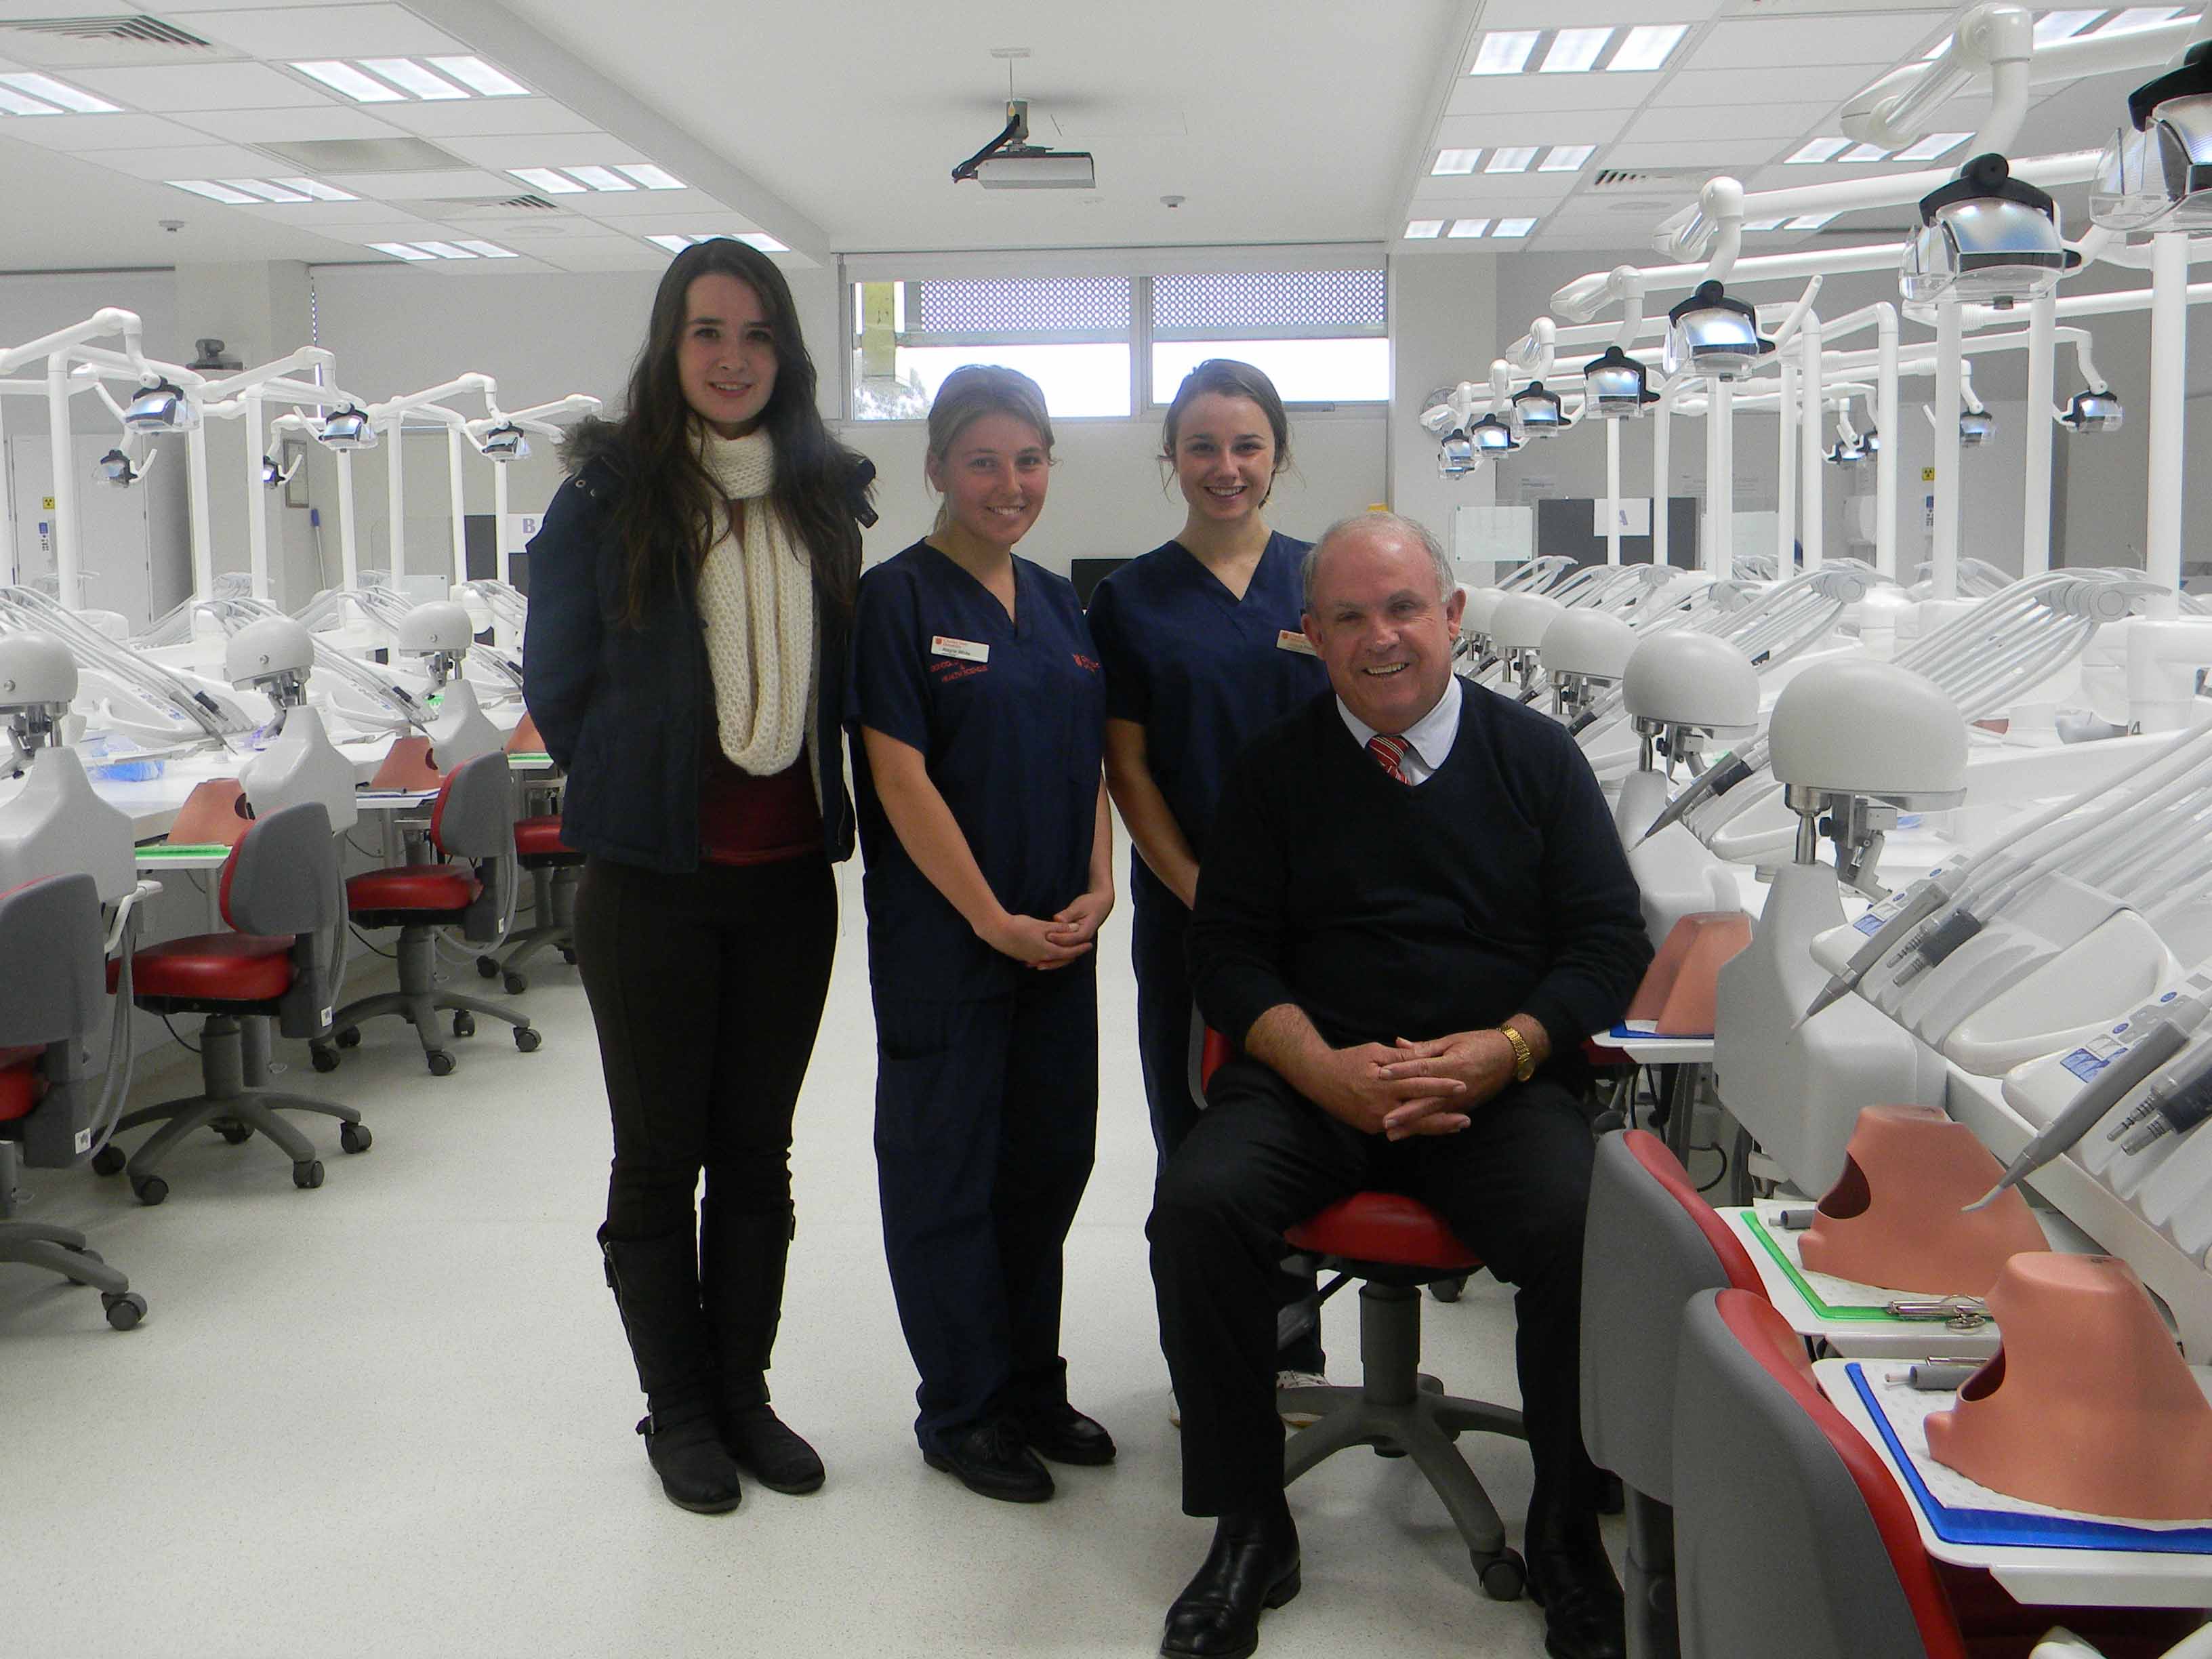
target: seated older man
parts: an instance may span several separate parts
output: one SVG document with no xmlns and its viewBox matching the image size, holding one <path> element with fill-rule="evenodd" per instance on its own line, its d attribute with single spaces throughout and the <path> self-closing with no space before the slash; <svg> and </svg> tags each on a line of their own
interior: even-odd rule
<svg viewBox="0 0 2212 1659">
<path fill-rule="evenodd" d="M 1535 1477 L 1524 1541 L 1531 1592 L 1546 1609 L 1547 1651 L 1557 1659 L 1604 1659 L 1624 1653 L 1622 1597 L 1597 1532 L 1598 1480 L 1579 1430 L 1578 1331 L 1583 1224 L 1594 1146 L 1577 1085 L 1581 1039 L 1618 1018 L 1651 957 L 1633 880 L 1594 775 L 1561 725 L 1450 672 L 1462 600 L 1434 537 L 1408 519 L 1371 513 L 1333 526 L 1306 559 L 1304 631 L 1327 665 L 1333 690 L 1255 738 L 1229 778 L 1188 939 L 1195 996 L 1208 1023 L 1242 1048 L 1211 1083 L 1209 1109 L 1163 1171 L 1148 1231 L 1165 1348 L 1182 1418 L 1185 1512 L 1219 1519 L 1206 1561 L 1170 1611 L 1163 1653 L 1209 1659 L 1254 1651 L 1260 1612 L 1297 1593 L 1300 1547 L 1283 1490 L 1281 1427 L 1274 1405 L 1275 1283 L 1286 1228 L 1356 1189 L 1401 1190 L 1432 1206 L 1500 1278 L 1517 1286 L 1519 1380 Z"/>
</svg>

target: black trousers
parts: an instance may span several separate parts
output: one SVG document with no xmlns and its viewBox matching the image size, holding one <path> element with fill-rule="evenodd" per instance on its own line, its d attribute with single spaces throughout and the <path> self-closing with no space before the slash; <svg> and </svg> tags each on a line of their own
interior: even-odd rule
<svg viewBox="0 0 2212 1659">
<path fill-rule="evenodd" d="M 1093 1166 L 1097 1099 L 1097 991 L 1093 959 L 1087 957 L 1061 970 L 1025 974 L 1012 993 L 956 1002 L 915 998 L 878 981 L 874 991 L 879 1061 L 874 1138 L 887 1259 L 901 1322 L 919 1376 L 916 1436 L 925 1451 L 939 1451 L 992 1412 L 1026 1401 L 1046 1404 L 1066 1401 L 1065 1363 L 1059 1352 L 1063 1246 Z"/>
<path fill-rule="evenodd" d="M 1164 1346 L 1183 1419 L 1184 1511 L 1197 1516 L 1252 1509 L 1273 1501 L 1282 1491 L 1282 1427 L 1274 1406 L 1275 1295 L 1286 1229 L 1355 1190 L 1395 1190 L 1433 1207 L 1498 1278 L 1517 1286 L 1519 1381 L 1540 1498 L 1595 1518 L 1596 1477 L 1583 1446 L 1579 1419 L 1579 1306 L 1583 1222 L 1595 1149 L 1581 1105 L 1565 1088 L 1543 1079 L 1511 1087 L 1474 1112 L 1470 1127 L 1455 1134 L 1393 1142 L 1355 1131 L 1297 1095 L 1276 1073 L 1242 1058 L 1216 1073 L 1203 1114 L 1162 1173 L 1148 1229 Z"/>
<path fill-rule="evenodd" d="M 605 1238 L 623 1243 L 695 1231 L 695 1200 L 703 1170 L 708 1206 L 730 1218 L 790 1214 L 789 1156 L 794 1111 L 825 1001 L 837 927 L 836 890 L 826 857 L 815 854 L 770 864 L 738 866 L 704 865 L 690 874 L 665 874 L 594 857 L 584 866 L 574 927 L 581 976 L 597 1027 L 612 1120 L 613 1148 Z"/>
</svg>

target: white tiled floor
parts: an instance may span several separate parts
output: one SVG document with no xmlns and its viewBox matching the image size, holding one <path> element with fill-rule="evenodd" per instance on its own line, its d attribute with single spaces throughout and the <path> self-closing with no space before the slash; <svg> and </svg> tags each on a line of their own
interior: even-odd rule
<svg viewBox="0 0 2212 1659">
<path fill-rule="evenodd" d="M 910 1435 L 913 1382 L 882 1263 L 869 1133 L 873 1059 L 856 878 L 847 867 L 843 937 L 829 1010 L 801 1111 L 796 1162 L 800 1222 L 774 1382 L 780 1407 L 825 1455 L 829 1486 L 803 1499 L 753 1490 L 733 1516 L 695 1518 L 663 1501 L 630 1427 L 641 1404 L 594 1248 L 608 1142 L 596 1051 L 574 970 L 547 962 L 525 1000 L 547 1041 L 526 1057 L 488 1021 L 451 1079 L 428 1079 L 408 1030 L 381 1020 L 332 1077 L 311 1073 L 301 1045 L 281 1044 L 287 1086 L 352 1101 L 376 1135 L 371 1152 L 346 1158 L 319 1121 L 328 1184 L 303 1193 L 270 1147 L 199 1137 L 170 1159 L 167 1203 L 141 1209 L 121 1181 L 36 1170 L 31 1215 L 82 1226 L 152 1304 L 140 1330 L 111 1332 L 94 1296 L 25 1267 L 0 1266 L 0 1580 L 7 1651 L 49 1658 L 441 1655 L 1148 1655 L 1165 1607 L 1203 1553 L 1208 1526 L 1179 1515 L 1178 1469 L 1141 1233 L 1153 1160 L 1135 1061 L 1125 915 L 1110 924 L 1101 965 L 1104 1075 L 1098 1164 L 1068 1250 L 1066 1340 L 1074 1399 L 1115 1431 L 1122 1456 L 1109 1470 L 1057 1470 L 1061 1495 L 1040 1509 L 986 1502 L 922 1465 Z M 1304 1594 L 1263 1622 L 1263 1656 L 1540 1654 L 1540 1613 L 1484 1599 L 1443 1510 L 1408 1462 L 1342 1453 L 1293 1490 L 1305 1551 Z M 1510 1303 L 1486 1278 L 1455 1306 L 1427 1304 L 1424 1361 L 1457 1392 L 1511 1400 Z M 1474 1437 L 1462 1443 L 1517 1533 L 1528 1469 L 1519 1446 Z M 1328 1304 L 1327 1332 L 1338 1380 L 1356 1376 L 1356 1306 L 1350 1292 Z M 173 1068 L 137 1091 L 158 1099 L 192 1074 Z"/>
</svg>

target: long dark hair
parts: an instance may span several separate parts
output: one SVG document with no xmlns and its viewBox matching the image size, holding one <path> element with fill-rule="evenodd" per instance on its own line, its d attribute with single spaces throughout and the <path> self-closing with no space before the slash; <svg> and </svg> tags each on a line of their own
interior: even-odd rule
<svg viewBox="0 0 2212 1659">
<path fill-rule="evenodd" d="M 818 587 L 840 610 L 850 609 L 860 562 L 860 535 L 854 514 L 866 502 L 866 461 L 829 434 L 817 407 L 817 373 L 799 331 L 795 305 L 786 279 L 768 256 L 741 242 L 719 237 L 692 246 L 674 258 L 655 293 L 646 339 L 629 378 L 625 412 L 610 438 L 623 479 L 615 520 L 624 550 L 623 621 L 635 626 L 666 592 L 688 592 L 712 546 L 734 524 L 735 510 L 702 465 L 692 410 L 681 388 L 678 362 L 690 286 L 699 276 L 721 273 L 745 284 L 759 298 L 777 357 L 775 383 L 761 419 L 775 446 L 775 476 L 768 503 L 806 554 Z"/>
</svg>

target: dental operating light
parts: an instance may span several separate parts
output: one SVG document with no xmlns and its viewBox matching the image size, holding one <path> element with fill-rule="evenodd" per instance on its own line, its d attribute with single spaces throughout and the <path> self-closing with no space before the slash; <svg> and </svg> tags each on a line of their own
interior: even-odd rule
<svg viewBox="0 0 2212 1659">
<path fill-rule="evenodd" d="M 481 446 L 482 453 L 489 459 L 502 463 L 527 459 L 531 452 L 526 438 L 520 428 L 508 422 L 494 428 L 484 434 Z"/>
<path fill-rule="evenodd" d="M 337 451 L 356 451 L 376 448 L 380 437 L 364 412 L 356 405 L 346 404 L 331 412 L 315 428 L 314 435 L 325 447 Z"/>
<path fill-rule="evenodd" d="M 1524 438 L 1555 436 L 1567 427 L 1559 396 L 1547 390 L 1540 380 L 1533 382 L 1510 399 L 1514 416 Z"/>
<path fill-rule="evenodd" d="M 1467 429 L 1467 434 L 1480 454 L 1493 456 L 1513 453 L 1522 447 L 1520 441 L 1509 424 L 1493 413 L 1486 415 Z"/>
<path fill-rule="evenodd" d="M 120 448 L 112 448 L 100 459 L 98 465 L 104 482 L 118 488 L 129 488 L 144 477 L 145 468 L 135 464 L 131 456 Z"/>
<path fill-rule="evenodd" d="M 140 390 L 124 412 L 123 422 L 127 432 L 135 434 L 186 432 L 199 424 L 199 412 L 183 390 L 165 378 Z"/>
<path fill-rule="evenodd" d="M 1662 368 L 1669 377 L 1684 373 L 1733 381 L 1746 377 L 1757 365 L 1759 358 L 1772 352 L 1774 343 L 1758 336 L 1754 308 L 1747 302 L 1729 297 L 1720 282 L 1708 280 L 1668 313 L 1668 327 L 1662 355 Z"/>
<path fill-rule="evenodd" d="M 264 454 L 261 460 L 259 476 L 264 486 L 270 489 L 281 489 L 296 474 L 304 460 L 304 454 L 295 453 L 289 465 L 281 465 L 274 457 Z"/>
<path fill-rule="evenodd" d="M 1480 459 L 1473 441 L 1462 432 L 1455 432 L 1444 439 L 1440 447 L 1438 466 L 1440 476 L 1451 478 L 1464 477 L 1475 471 Z"/>
<path fill-rule="evenodd" d="M 2124 411 L 2120 401 L 2108 392 L 2084 391 L 2074 395 L 2065 413 L 2059 417 L 2061 422 L 2077 433 L 2108 433 L 2121 429 Z"/>
<path fill-rule="evenodd" d="M 1617 343 L 1585 365 L 1583 371 L 1586 397 L 1585 409 L 1594 410 L 1601 419 L 1639 418 L 1659 397 L 1648 390 L 1648 374 L 1643 364 L 1627 356 Z"/>
<path fill-rule="evenodd" d="M 1985 411 L 1966 410 L 1961 412 L 1960 419 L 1960 443 L 1962 447 L 1980 447 L 1989 442 L 1995 434 L 1996 417 Z"/>
<path fill-rule="evenodd" d="M 1966 162 L 1957 177 L 1919 202 L 1922 228 L 1906 244 L 1900 270 L 1901 293 L 1908 301 L 1928 302 L 1949 294 L 1961 301 L 2008 307 L 2051 293 L 2062 274 L 2078 266 L 2081 257 L 2064 246 L 2051 196 L 2011 175 L 2004 156 L 1986 153 Z"/>
<path fill-rule="evenodd" d="M 2196 228 L 2212 223 L 2212 41 L 2199 41 L 2189 49 L 2179 67 L 2136 89 L 2128 100 L 2130 126 L 2122 128 L 2103 154 L 2090 198 L 2091 216 L 2096 224 L 2117 230 L 2137 230 L 2157 223 L 2176 228 Z"/>
</svg>

